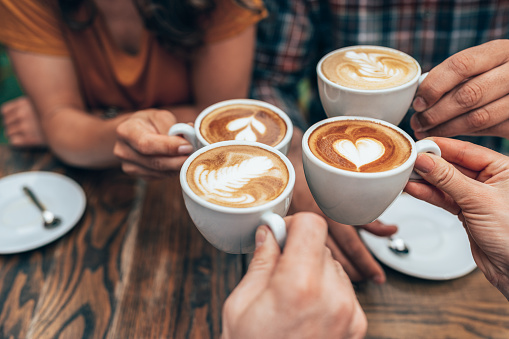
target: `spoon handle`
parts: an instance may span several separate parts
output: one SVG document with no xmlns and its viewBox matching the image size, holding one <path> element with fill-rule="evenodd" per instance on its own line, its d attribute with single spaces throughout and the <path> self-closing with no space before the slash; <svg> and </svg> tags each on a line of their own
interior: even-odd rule
<svg viewBox="0 0 509 339">
<path fill-rule="evenodd" d="M 23 190 L 30 198 L 33 202 L 39 209 L 42 212 L 46 211 L 46 209 L 44 205 L 40 202 L 31 189 L 26 186 L 23 186 Z"/>
</svg>

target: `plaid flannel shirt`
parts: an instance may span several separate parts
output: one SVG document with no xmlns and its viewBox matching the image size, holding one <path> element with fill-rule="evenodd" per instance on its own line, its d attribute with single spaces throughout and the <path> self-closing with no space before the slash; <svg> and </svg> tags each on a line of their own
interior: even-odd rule
<svg viewBox="0 0 509 339">
<path fill-rule="evenodd" d="M 259 23 L 254 75 L 251 96 L 274 104 L 286 111 L 297 126 L 304 130 L 311 124 L 326 117 L 319 100 L 316 85 L 316 65 L 321 57 L 332 50 L 346 46 L 363 44 L 388 46 L 405 52 L 415 58 L 425 72 L 459 51 L 494 39 L 509 38 L 509 0 L 310 0 L 264 0 L 270 16 Z M 503 142 L 509 144 L 505 139 L 490 137 L 461 137 L 503 152 Z M 411 109 L 400 126 L 413 136 L 408 121 L 412 113 Z"/>
</svg>

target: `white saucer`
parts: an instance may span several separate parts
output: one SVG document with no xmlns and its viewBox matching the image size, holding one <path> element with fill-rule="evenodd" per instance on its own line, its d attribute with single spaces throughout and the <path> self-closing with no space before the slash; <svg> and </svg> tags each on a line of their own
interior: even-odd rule
<svg viewBox="0 0 509 339">
<path fill-rule="evenodd" d="M 396 235 L 404 239 L 410 249 L 410 253 L 406 255 L 398 255 L 392 252 L 387 246 L 388 242 L 387 238 L 375 236 L 364 230 L 359 230 L 360 236 L 376 258 L 386 265 L 405 274 L 425 279 L 436 280 L 446 280 L 458 278 L 469 273 L 476 268 L 471 252 L 467 235 L 462 224 L 457 217 L 442 209 L 412 197 L 403 192 L 397 199 L 384 213 L 379 220 L 387 224 L 395 224 L 399 227 Z"/>
<path fill-rule="evenodd" d="M 51 172 L 41 172 L 33 171 L 19 173 L 0 178 L 0 254 L 7 254 L 23 252 L 43 246 L 61 237 L 73 227 L 80 219 L 85 209 L 86 203 L 86 197 L 81 187 L 73 180 L 65 176 Z M 62 219 L 62 224 L 52 230 L 44 228 L 41 214 L 37 208 L 26 195 L 21 188 L 25 185 L 29 186 L 44 205 Z"/>
</svg>

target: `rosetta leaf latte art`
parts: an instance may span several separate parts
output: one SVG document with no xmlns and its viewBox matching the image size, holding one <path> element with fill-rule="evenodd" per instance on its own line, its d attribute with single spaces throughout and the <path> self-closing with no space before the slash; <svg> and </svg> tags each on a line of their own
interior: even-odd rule
<svg viewBox="0 0 509 339">
<path fill-rule="evenodd" d="M 377 81 L 384 80 L 393 76 L 399 72 L 399 70 L 390 68 L 381 61 L 380 62 L 379 54 L 371 53 L 357 53 L 353 51 L 349 51 L 344 55 L 360 66 L 359 71 L 365 80 L 372 81 Z"/>
<path fill-rule="evenodd" d="M 249 203 L 254 202 L 255 198 L 251 195 L 240 190 L 253 179 L 260 177 L 266 173 L 273 167 L 273 163 L 268 157 L 262 156 L 258 156 L 242 161 L 241 163 L 221 168 L 217 170 L 207 170 L 204 165 L 200 165 L 196 168 L 195 177 L 197 185 L 206 195 L 214 196 L 216 199 L 231 203 Z"/>
</svg>

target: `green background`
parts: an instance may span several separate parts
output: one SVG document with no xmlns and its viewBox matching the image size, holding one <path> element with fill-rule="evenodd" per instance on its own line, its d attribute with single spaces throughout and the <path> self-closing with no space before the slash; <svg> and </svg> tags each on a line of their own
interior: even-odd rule
<svg viewBox="0 0 509 339">
<path fill-rule="evenodd" d="M 21 89 L 15 77 L 13 72 L 7 55 L 4 48 L 0 45 L 0 105 L 7 101 L 17 97 L 21 95 L 22 93 Z M 3 125 L 2 117 L 0 114 L 0 143 L 7 143 L 6 137 L 5 137 Z"/>
</svg>

